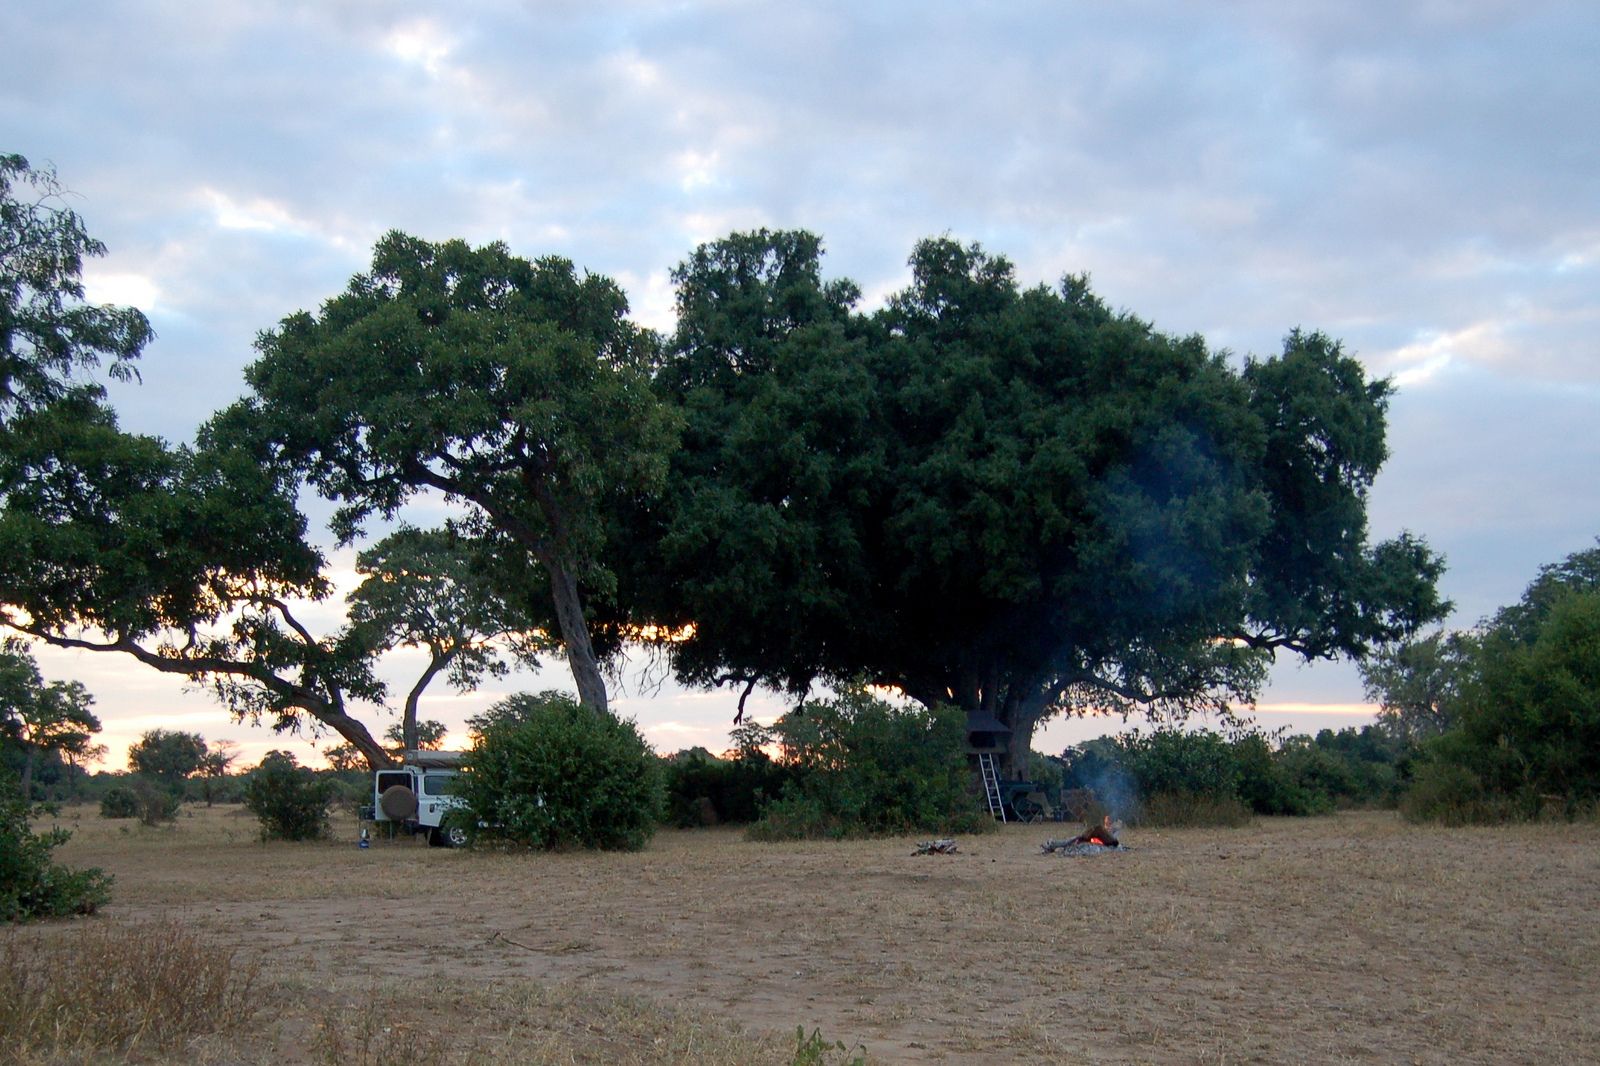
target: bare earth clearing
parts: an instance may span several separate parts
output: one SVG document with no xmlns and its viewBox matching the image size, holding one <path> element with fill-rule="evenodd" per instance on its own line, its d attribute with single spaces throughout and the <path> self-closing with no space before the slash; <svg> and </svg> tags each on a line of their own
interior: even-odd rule
<svg viewBox="0 0 1600 1066">
<path fill-rule="evenodd" d="M 788 1061 L 798 1027 L 865 1048 L 871 1062 L 1246 1062 L 1593 1063 L 1600 1057 L 1600 825 L 1454 830 L 1409 827 L 1383 812 L 1260 822 L 1243 830 L 1129 831 L 1131 852 L 1072 858 L 1039 854 L 1039 843 L 1067 826 L 1019 826 L 962 841 L 958 856 L 912 856 L 912 839 L 797 845 L 747 844 L 736 831 L 664 831 L 643 854 L 508 855 L 432 850 L 413 840 L 358 849 L 348 820 L 327 845 L 258 844 L 253 820 L 237 808 L 187 809 L 172 829 L 143 829 L 70 809 L 60 820 L 77 835 L 59 854 L 66 863 L 102 866 L 117 877 L 113 903 L 96 919 L 0 932 L 0 937 L 39 937 L 63 949 L 82 926 L 172 919 L 261 961 L 262 1010 L 244 1032 L 176 1057 L 228 1061 L 383 1061 L 375 1046 L 385 1040 L 421 1040 L 432 1061 Z"/>
</svg>

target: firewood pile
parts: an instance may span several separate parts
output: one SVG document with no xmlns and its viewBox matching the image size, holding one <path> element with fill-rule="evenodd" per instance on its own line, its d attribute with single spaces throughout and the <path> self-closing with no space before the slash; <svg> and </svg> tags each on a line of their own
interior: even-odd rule
<svg viewBox="0 0 1600 1066">
<path fill-rule="evenodd" d="M 914 855 L 942 854 L 955 854 L 959 851 L 956 841 L 952 839 L 939 839 L 918 843 Z"/>
</svg>

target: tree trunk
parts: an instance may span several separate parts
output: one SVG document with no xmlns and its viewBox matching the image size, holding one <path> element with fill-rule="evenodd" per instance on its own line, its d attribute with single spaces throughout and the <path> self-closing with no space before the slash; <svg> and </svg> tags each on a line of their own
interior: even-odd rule
<svg viewBox="0 0 1600 1066">
<path fill-rule="evenodd" d="M 1021 720 L 1008 723 L 1012 730 L 1007 743 L 1007 750 L 1002 760 L 1002 775 L 1011 780 L 1024 780 L 1028 778 L 1029 757 L 1031 752 L 1031 742 L 1036 724 L 1034 720 Z"/>
<path fill-rule="evenodd" d="M 1006 773 L 1014 779 L 1027 780 L 1033 734 L 1053 698 L 1043 679 L 1029 678 L 1024 680 L 1013 680 L 1007 688 L 1001 718 L 1011 730 L 1004 759 Z"/>
<path fill-rule="evenodd" d="M 367 761 L 370 768 L 374 770 L 394 767 L 397 763 L 393 756 L 376 741 L 362 723 L 336 709 L 325 709 L 320 711 L 310 710 L 313 716 L 331 728 L 355 748 Z"/>
<path fill-rule="evenodd" d="M 408 693 L 405 704 L 402 723 L 402 746 L 404 751 L 415 751 L 419 746 L 418 714 L 421 695 L 433 679 L 449 662 L 452 657 L 451 653 L 440 652 L 436 647 L 432 652 L 429 665 Z"/>
<path fill-rule="evenodd" d="M 23 803 L 32 803 L 31 788 L 38 747 L 30 742 L 27 746 L 27 752 L 20 784 Z"/>
<path fill-rule="evenodd" d="M 607 690 L 590 639 L 575 575 L 560 560 L 546 557 L 544 564 L 549 573 L 561 637 L 582 705 L 600 714 L 609 713 Z"/>
</svg>

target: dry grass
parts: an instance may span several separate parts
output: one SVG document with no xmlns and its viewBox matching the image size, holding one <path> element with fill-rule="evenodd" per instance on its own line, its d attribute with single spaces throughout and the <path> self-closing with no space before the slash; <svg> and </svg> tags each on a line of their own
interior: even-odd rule
<svg viewBox="0 0 1600 1066">
<path fill-rule="evenodd" d="M 76 923 L 26 937 L 17 932 L 0 947 L 0 1029 L 7 1037 L 0 1049 L 0 1061 L 26 1062 L 89 1058 L 105 1053 L 136 1056 L 155 1050 L 172 1050 L 199 1036 L 233 1030 L 245 1024 L 255 1012 L 253 989 L 258 970 L 257 965 L 236 963 L 234 949 L 195 936 L 177 922 L 161 921 L 129 926 Z"/>
<path fill-rule="evenodd" d="M 186 812 L 172 829 L 122 829 L 86 809 L 62 858 L 116 874 L 117 893 L 101 917 L 58 930 L 165 920 L 261 959 L 260 1014 L 248 1027 L 197 1040 L 171 1061 L 380 1063 L 645 1062 L 791 1062 L 797 1027 L 866 1048 L 874 1062 L 1254 1062 L 1585 1063 L 1600 1061 L 1600 825 L 1451 830 L 1405 825 L 1392 815 L 1365 813 L 1310 820 L 1263 820 L 1241 829 L 1128 830 L 1131 852 L 1083 858 L 1039 855 L 1052 826 L 1017 826 L 963 842 L 960 855 L 912 857 L 912 840 L 752 845 L 727 830 L 664 832 L 643 854 L 532 856 L 441 851 L 406 842 L 356 849 L 350 824 L 325 845 L 258 844 L 252 819 L 217 810 Z"/>
</svg>

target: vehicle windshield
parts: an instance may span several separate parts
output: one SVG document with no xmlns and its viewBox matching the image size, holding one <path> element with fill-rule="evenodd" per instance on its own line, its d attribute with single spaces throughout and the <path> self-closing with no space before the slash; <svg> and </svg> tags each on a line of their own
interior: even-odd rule
<svg viewBox="0 0 1600 1066">
<path fill-rule="evenodd" d="M 432 796 L 446 796 L 456 794 L 456 775 L 444 773 L 436 774 L 429 773 L 423 776 L 423 789 L 425 794 Z"/>
</svg>

